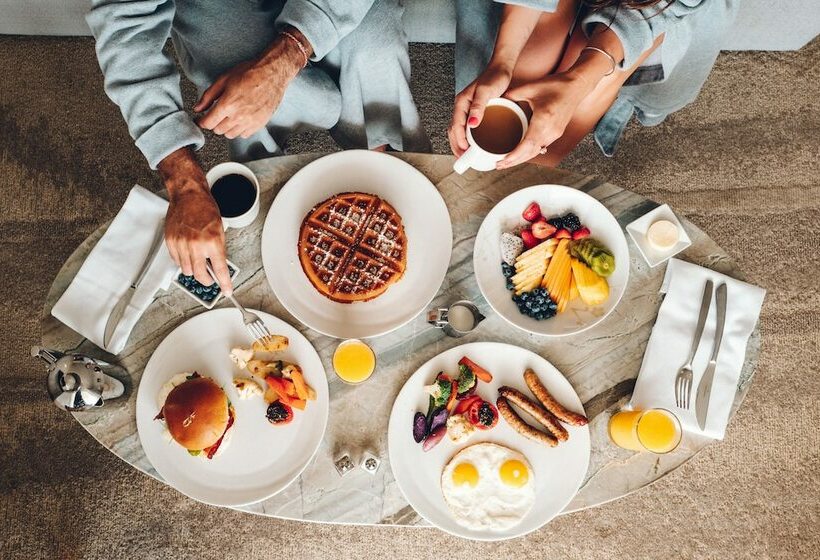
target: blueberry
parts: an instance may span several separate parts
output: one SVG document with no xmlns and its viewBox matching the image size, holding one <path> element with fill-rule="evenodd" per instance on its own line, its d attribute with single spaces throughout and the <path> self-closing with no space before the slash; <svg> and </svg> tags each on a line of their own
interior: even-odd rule
<svg viewBox="0 0 820 560">
<path fill-rule="evenodd" d="M 511 280 L 507 280 L 506 285 L 506 289 L 508 290 L 512 290 L 514 289 L 514 285 L 512 281 Z"/>
</svg>

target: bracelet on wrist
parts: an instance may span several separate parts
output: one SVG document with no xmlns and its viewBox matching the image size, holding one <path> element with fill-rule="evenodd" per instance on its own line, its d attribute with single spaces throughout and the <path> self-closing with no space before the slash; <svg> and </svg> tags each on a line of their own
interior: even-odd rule
<svg viewBox="0 0 820 560">
<path fill-rule="evenodd" d="M 304 45 L 296 36 L 291 33 L 287 31 L 281 31 L 280 34 L 288 39 L 294 43 L 302 54 L 304 58 L 303 68 L 308 66 L 309 58 L 306 47 Z"/>
</svg>

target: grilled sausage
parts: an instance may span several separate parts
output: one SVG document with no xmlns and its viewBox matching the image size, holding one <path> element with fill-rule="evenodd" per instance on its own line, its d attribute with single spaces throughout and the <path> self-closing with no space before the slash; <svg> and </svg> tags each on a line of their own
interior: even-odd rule
<svg viewBox="0 0 820 560">
<path fill-rule="evenodd" d="M 506 386 L 499 387 L 499 394 L 531 416 L 542 425 L 559 441 L 566 441 L 569 436 L 567 431 L 554 415 L 516 389 Z"/>
<path fill-rule="evenodd" d="M 499 413 L 511 427 L 524 436 L 554 448 L 558 444 L 558 440 L 549 434 L 535 428 L 526 423 L 511 407 L 504 397 L 498 397 L 496 404 Z"/>
<path fill-rule="evenodd" d="M 559 403 L 549 392 L 532 369 L 527 369 L 524 374 L 524 379 L 528 387 L 543 406 L 556 417 L 563 422 L 575 426 L 583 426 L 588 423 L 588 419 L 583 415 L 568 410 Z"/>
</svg>

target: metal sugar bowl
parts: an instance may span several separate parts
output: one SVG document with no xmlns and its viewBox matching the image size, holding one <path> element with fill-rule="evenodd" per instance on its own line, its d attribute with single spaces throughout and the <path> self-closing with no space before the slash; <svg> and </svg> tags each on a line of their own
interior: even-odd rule
<svg viewBox="0 0 820 560">
<path fill-rule="evenodd" d="M 70 412 L 78 412 L 103 406 L 104 402 L 122 396 L 125 392 L 125 386 L 121 381 L 109 374 L 114 374 L 124 379 L 127 375 L 123 368 L 94 358 L 79 354 L 68 354 L 35 346 L 31 350 L 32 357 L 40 358 L 46 363 L 47 377 L 47 389 L 50 397 L 56 406 Z"/>
</svg>

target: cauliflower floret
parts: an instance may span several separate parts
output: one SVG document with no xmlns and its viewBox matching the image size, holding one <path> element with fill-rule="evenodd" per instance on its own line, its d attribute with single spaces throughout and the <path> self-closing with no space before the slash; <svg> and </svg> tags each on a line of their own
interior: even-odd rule
<svg viewBox="0 0 820 560">
<path fill-rule="evenodd" d="M 241 369 L 246 369 L 248 362 L 254 357 L 254 351 L 249 348 L 245 348 L 238 347 L 231 349 L 229 355 L 231 360 Z"/>
<path fill-rule="evenodd" d="M 450 416 L 447 420 L 446 429 L 448 437 L 455 443 L 460 443 L 469 439 L 475 430 L 475 428 L 467 419 L 464 415 L 459 414 Z"/>
</svg>

